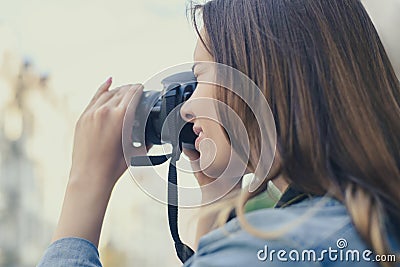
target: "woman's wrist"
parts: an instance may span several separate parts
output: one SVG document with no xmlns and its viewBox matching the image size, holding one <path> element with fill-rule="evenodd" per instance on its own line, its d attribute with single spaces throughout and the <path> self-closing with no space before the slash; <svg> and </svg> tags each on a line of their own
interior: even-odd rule
<svg viewBox="0 0 400 267">
<path fill-rule="evenodd" d="M 111 193 L 115 185 L 115 183 L 109 179 L 104 178 L 103 175 L 95 173 L 90 174 L 84 173 L 73 173 L 71 172 L 67 186 L 67 190 L 69 188 L 74 191 L 80 191 L 85 192 L 92 195 L 92 197 L 102 197 L 111 195 Z"/>
<path fill-rule="evenodd" d="M 92 183 L 87 183 L 87 181 L 94 181 L 98 179 L 80 179 L 80 177 L 71 176 L 66 190 L 63 207 L 57 227 L 53 237 L 53 241 L 67 237 L 79 237 L 90 241 L 97 247 L 99 240 L 105 214 L 112 191 L 112 186 L 97 185 Z"/>
</svg>

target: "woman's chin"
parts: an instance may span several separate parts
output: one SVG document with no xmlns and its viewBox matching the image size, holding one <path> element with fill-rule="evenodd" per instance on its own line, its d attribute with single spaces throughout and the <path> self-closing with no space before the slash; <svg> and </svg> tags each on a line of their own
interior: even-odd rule
<svg viewBox="0 0 400 267">
<path fill-rule="evenodd" d="M 206 155 L 200 153 L 200 155 L 199 162 L 201 171 L 207 176 L 214 179 L 221 178 L 224 173 L 226 173 L 227 164 L 225 164 L 215 159 L 215 157 L 209 156 L 204 156 Z"/>
<path fill-rule="evenodd" d="M 215 157 L 214 157 L 208 152 L 200 152 L 200 156 L 199 161 L 201 171 L 208 176 L 214 178 L 218 178 L 216 177 L 218 176 L 214 177 L 217 170 L 216 171 L 215 164 Z"/>
</svg>

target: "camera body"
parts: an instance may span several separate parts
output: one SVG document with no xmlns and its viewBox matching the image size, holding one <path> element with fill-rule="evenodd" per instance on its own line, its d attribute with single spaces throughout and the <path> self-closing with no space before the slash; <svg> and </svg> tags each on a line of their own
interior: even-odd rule
<svg viewBox="0 0 400 267">
<path fill-rule="evenodd" d="M 167 143 L 174 145 L 184 146 L 185 148 L 194 149 L 194 142 L 197 137 L 192 130 L 193 124 L 184 121 L 180 115 L 180 108 L 181 104 L 190 98 L 197 85 L 197 81 L 192 71 L 178 73 L 167 77 L 161 81 L 163 87 L 163 91 L 153 91 L 155 90 L 144 91 L 136 110 L 135 115 L 135 119 L 132 131 L 132 141 L 134 146 L 149 145 L 159 145 Z"/>
</svg>

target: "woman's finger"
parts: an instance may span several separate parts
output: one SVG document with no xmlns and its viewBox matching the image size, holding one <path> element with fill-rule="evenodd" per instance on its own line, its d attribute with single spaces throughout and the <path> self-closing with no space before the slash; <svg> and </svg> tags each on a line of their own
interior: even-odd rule
<svg viewBox="0 0 400 267">
<path fill-rule="evenodd" d="M 109 89 L 112 83 L 112 77 L 111 77 L 107 79 L 99 88 L 93 98 L 93 100 L 95 100 L 99 98 L 103 93 Z"/>
<path fill-rule="evenodd" d="M 83 114 L 87 112 L 89 110 L 95 105 L 97 100 L 103 93 L 109 89 L 112 83 L 112 77 L 110 77 L 101 85 L 95 94 L 92 98 L 87 106 L 84 111 Z"/>
<path fill-rule="evenodd" d="M 142 84 L 135 84 L 130 86 L 132 87 L 130 88 L 128 93 L 124 95 L 119 104 L 120 107 L 127 108 L 129 104 L 130 105 L 134 105 L 132 106 L 135 107 L 135 110 L 139 102 L 140 98 L 142 94 L 143 88 L 144 88 Z M 131 102 L 132 100 L 132 104 Z"/>
<path fill-rule="evenodd" d="M 125 85 L 112 90 L 113 92 L 115 89 L 115 93 L 111 100 L 107 103 L 111 105 L 112 106 L 116 106 L 114 107 L 120 106 L 121 101 L 122 101 L 126 98 L 131 98 L 132 96 L 131 90 L 132 90 L 133 85 L 131 84 L 127 85 Z"/>
<path fill-rule="evenodd" d="M 103 92 L 103 94 L 101 94 L 93 105 L 93 108 L 96 109 L 107 103 L 109 103 L 112 98 L 116 97 L 118 91 L 116 90 L 111 90 L 109 91 Z"/>
</svg>

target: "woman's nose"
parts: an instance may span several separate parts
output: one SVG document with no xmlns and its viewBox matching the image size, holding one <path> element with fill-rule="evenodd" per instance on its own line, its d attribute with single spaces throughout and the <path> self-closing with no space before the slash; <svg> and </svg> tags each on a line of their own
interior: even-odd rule
<svg viewBox="0 0 400 267">
<path fill-rule="evenodd" d="M 186 101 L 185 101 L 180 110 L 180 114 L 183 120 L 187 121 L 188 122 L 192 121 L 195 117 L 194 113 L 191 106 L 190 99 Z"/>
</svg>

